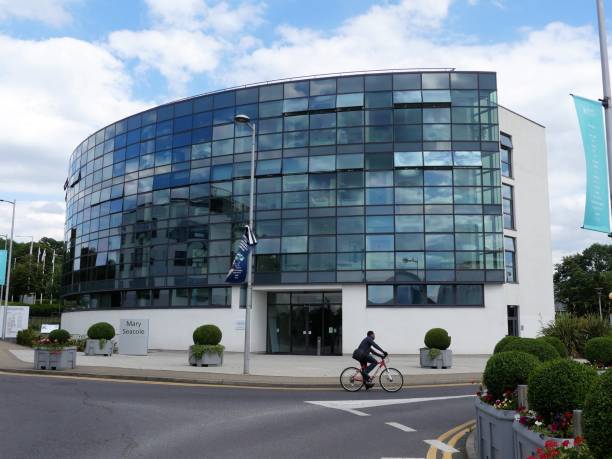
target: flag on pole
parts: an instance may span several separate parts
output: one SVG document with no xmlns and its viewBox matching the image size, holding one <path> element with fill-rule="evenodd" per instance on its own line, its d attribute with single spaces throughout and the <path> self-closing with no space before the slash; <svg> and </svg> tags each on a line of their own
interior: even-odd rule
<svg viewBox="0 0 612 459">
<path fill-rule="evenodd" d="M 602 106 L 600 102 L 579 97 L 573 96 L 579 123 L 585 156 L 587 177 L 585 207 L 583 228 L 606 233 L 610 233 L 610 202 L 605 137 L 604 119 Z"/>
<path fill-rule="evenodd" d="M 231 267 L 225 280 L 225 282 L 235 284 L 240 284 L 245 281 L 248 268 L 248 257 L 251 250 L 257 243 L 256 238 L 249 225 L 245 225 L 245 230 L 240 242 L 239 249 L 235 256 Z"/>
<path fill-rule="evenodd" d="M 37 264 L 40 263 L 40 246 L 38 247 L 37 258 Z"/>
</svg>

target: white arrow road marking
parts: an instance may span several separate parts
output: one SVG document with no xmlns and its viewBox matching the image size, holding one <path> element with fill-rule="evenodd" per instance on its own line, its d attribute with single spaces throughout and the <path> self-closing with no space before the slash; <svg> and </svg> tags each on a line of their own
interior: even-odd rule
<svg viewBox="0 0 612 459">
<path fill-rule="evenodd" d="M 400 423 L 394 422 L 386 422 L 385 424 L 396 428 L 405 432 L 415 432 L 416 430 L 404 425 Z"/>
<path fill-rule="evenodd" d="M 381 406 L 387 406 L 391 405 L 415 403 L 433 401 L 454 399 L 471 397 L 475 397 L 475 395 L 462 395 L 460 396 L 428 397 L 422 398 L 387 399 L 369 400 L 351 400 L 329 401 L 304 401 L 307 403 L 340 410 L 345 411 L 360 416 L 368 416 L 370 415 L 358 410 L 362 409 Z"/>
<path fill-rule="evenodd" d="M 424 440 L 424 442 L 444 452 L 452 453 L 456 453 L 460 451 L 438 440 Z"/>
</svg>

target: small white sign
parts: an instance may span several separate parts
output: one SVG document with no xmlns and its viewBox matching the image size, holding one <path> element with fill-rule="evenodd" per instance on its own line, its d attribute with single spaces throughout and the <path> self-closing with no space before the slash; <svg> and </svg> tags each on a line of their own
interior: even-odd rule
<svg viewBox="0 0 612 459">
<path fill-rule="evenodd" d="M 54 330 L 60 329 L 59 328 L 59 324 L 42 324 L 41 327 L 41 333 L 43 333 L 47 334 Z"/>
<path fill-rule="evenodd" d="M 148 319 L 120 319 L 119 346 L 119 354 L 132 355 L 147 355 L 148 351 L 149 321 Z"/>
<path fill-rule="evenodd" d="M 237 319 L 239 320 L 235 320 L 235 330 L 238 331 L 244 331 L 245 329 L 245 319 Z"/>
<path fill-rule="evenodd" d="M 0 332 L 4 326 L 5 328 L 5 337 L 10 338 L 16 338 L 18 331 L 20 331 L 28 328 L 29 312 L 29 306 L 8 306 L 6 313 L 6 325 L 2 323 L 4 318 L 4 307 L 0 307 Z"/>
</svg>

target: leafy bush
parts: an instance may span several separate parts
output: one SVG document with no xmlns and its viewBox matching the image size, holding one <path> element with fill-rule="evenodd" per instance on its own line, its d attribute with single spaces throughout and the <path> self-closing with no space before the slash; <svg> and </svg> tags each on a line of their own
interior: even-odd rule
<svg viewBox="0 0 612 459">
<path fill-rule="evenodd" d="M 219 344 L 215 345 L 204 345 L 196 344 L 191 347 L 192 353 L 196 358 L 201 359 L 205 353 L 215 353 L 222 357 L 223 352 L 225 348 L 224 346 Z"/>
<path fill-rule="evenodd" d="M 91 339 L 96 340 L 108 340 L 112 339 L 115 335 L 115 331 L 114 327 L 110 324 L 106 322 L 99 322 L 94 324 L 89 328 L 87 332 L 87 336 Z"/>
<path fill-rule="evenodd" d="M 222 334 L 221 330 L 216 326 L 211 324 L 207 324 L 199 327 L 194 330 L 193 335 L 193 340 L 196 345 L 215 345 L 219 344 L 222 338 Z"/>
<path fill-rule="evenodd" d="M 67 330 L 61 329 L 58 329 L 51 331 L 48 336 L 48 339 L 53 342 L 57 342 L 59 344 L 66 344 L 70 339 L 70 334 Z"/>
<path fill-rule="evenodd" d="M 547 423 L 552 422 L 555 417 L 568 411 L 582 408 L 587 394 L 591 391 L 597 379 L 597 374 L 595 370 L 583 364 L 567 359 L 556 359 L 541 364 L 533 370 L 528 379 L 528 396 L 530 407 L 543 417 Z"/>
<path fill-rule="evenodd" d="M 511 341 L 503 348 L 503 352 L 512 351 L 521 351 L 526 352 L 535 356 L 542 362 L 559 358 L 560 356 L 553 346 L 543 341 L 531 338 L 519 338 L 521 339 Z"/>
<path fill-rule="evenodd" d="M 546 342 L 554 347 L 557 351 L 560 356 L 564 358 L 569 356 L 566 348 L 563 342 L 559 338 L 552 336 L 544 336 L 536 339 Z"/>
<path fill-rule="evenodd" d="M 526 384 L 530 373 L 540 364 L 540 361 L 534 356 L 525 352 L 517 351 L 508 351 L 494 354 L 487 362 L 483 376 L 483 382 L 486 387 L 488 392 L 496 399 L 501 398 L 506 390 L 514 391 L 519 384 Z"/>
<path fill-rule="evenodd" d="M 608 457 L 612 448 L 612 436 L 610 433 L 610 426 L 612 426 L 612 370 L 608 370 L 602 375 L 598 379 L 596 387 L 589 393 L 586 399 L 584 409 L 584 431 L 586 439 L 590 449 L 597 459 L 603 459 Z"/>
<path fill-rule="evenodd" d="M 612 331 L 607 321 L 593 315 L 582 317 L 575 316 L 570 314 L 560 314 L 552 321 L 547 324 L 540 332 L 545 336 L 553 336 L 559 338 L 564 344 L 569 354 L 573 356 L 580 356 L 584 355 L 584 348 L 587 340 L 596 337 L 604 336 Z"/>
<path fill-rule="evenodd" d="M 520 339 L 519 337 L 515 336 L 506 336 L 500 340 L 496 345 L 493 352 L 495 354 L 503 351 L 506 345 L 512 341 Z"/>
<path fill-rule="evenodd" d="M 39 337 L 39 333 L 35 330 L 31 328 L 21 330 L 17 332 L 16 340 L 17 344 L 21 345 L 26 346 L 32 347 L 34 341 L 36 341 Z"/>
<path fill-rule="evenodd" d="M 425 336 L 424 343 L 427 348 L 433 348 L 443 350 L 447 349 L 450 345 L 451 341 L 451 337 L 448 335 L 447 331 L 441 328 L 433 328 L 428 331 Z"/>
<path fill-rule="evenodd" d="M 612 338 L 604 337 L 599 337 L 588 340 L 585 347 L 585 358 L 590 362 L 599 365 L 608 366 L 612 366 Z"/>
</svg>

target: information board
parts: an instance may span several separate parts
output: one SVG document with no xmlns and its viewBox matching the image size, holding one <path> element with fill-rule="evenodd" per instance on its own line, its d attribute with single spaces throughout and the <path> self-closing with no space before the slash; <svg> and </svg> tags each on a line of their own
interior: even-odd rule
<svg viewBox="0 0 612 459">
<path fill-rule="evenodd" d="M 119 344 L 119 354 L 130 355 L 147 355 L 148 351 L 149 321 L 148 319 L 120 319 Z"/>
<path fill-rule="evenodd" d="M 8 306 L 6 313 L 6 320 L 5 337 L 10 338 L 16 338 L 17 332 L 28 328 L 29 312 L 29 306 Z M 0 309 L 0 331 L 2 331 L 4 314 L 4 305 Z"/>
</svg>

